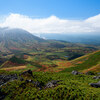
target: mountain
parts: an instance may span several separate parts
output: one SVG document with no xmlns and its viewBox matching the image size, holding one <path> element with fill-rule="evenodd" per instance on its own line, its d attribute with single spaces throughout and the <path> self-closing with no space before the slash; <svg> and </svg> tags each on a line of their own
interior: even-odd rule
<svg viewBox="0 0 100 100">
<path fill-rule="evenodd" d="M 0 28 L 0 41 L 3 40 L 7 42 L 7 40 L 11 40 L 16 42 L 17 41 L 26 43 L 27 42 L 40 42 L 44 40 L 33 35 L 27 31 L 26 31 L 22 29 L 16 29 L 4 28 Z"/>
<path fill-rule="evenodd" d="M 45 40 L 41 38 L 37 37 L 26 31 L 21 29 L 12 29 L 5 27 L 7 28 L 0 28 L 0 51 L 3 52 L 10 52 L 15 50 L 19 51 L 17 50 L 21 51 L 28 48 L 28 49 L 32 49 L 30 48 L 34 47 L 34 45 L 40 43 L 40 42 L 44 42 Z"/>
<path fill-rule="evenodd" d="M 72 43 L 64 41 L 51 40 L 47 40 L 37 37 L 26 31 L 21 29 L 11 29 L 7 27 L 3 28 L 0 28 L 0 60 L 1 58 L 0 65 L 1 65 L 10 58 L 14 56 L 14 55 L 18 57 L 23 59 L 26 56 L 32 58 L 34 58 L 34 61 L 43 63 L 44 62 L 47 60 L 49 60 L 51 63 L 52 61 L 50 60 L 56 59 L 67 59 L 69 60 L 74 59 L 83 55 L 87 53 L 94 52 L 92 51 L 98 50 L 98 48 L 94 46 L 85 45 L 81 44 Z M 65 57 L 68 56 L 67 58 Z"/>
</svg>

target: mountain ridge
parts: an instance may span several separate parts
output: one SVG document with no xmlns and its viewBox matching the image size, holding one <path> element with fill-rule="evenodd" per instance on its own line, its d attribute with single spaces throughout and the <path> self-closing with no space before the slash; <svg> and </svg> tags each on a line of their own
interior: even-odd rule
<svg viewBox="0 0 100 100">
<path fill-rule="evenodd" d="M 34 47 L 34 44 L 37 44 L 41 42 L 45 42 L 45 40 L 41 38 L 37 37 L 26 31 L 22 29 L 18 29 L 14 28 L 16 29 L 6 28 L 0 28 L 0 50 L 2 53 L 5 49 L 5 52 L 10 51 L 15 49 L 16 50 L 27 49 L 28 48 L 32 49 L 30 48 Z"/>
</svg>

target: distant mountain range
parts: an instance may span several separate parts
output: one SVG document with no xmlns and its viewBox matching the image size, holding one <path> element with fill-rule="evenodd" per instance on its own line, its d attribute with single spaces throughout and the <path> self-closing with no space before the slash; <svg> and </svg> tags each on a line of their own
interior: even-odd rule
<svg viewBox="0 0 100 100">
<path fill-rule="evenodd" d="M 62 40 L 71 42 L 76 43 L 90 44 L 93 45 L 100 45 L 100 33 L 90 33 L 92 34 L 89 33 L 85 34 L 87 33 L 83 34 L 40 34 L 40 38 L 41 37 L 48 39 Z"/>
</svg>

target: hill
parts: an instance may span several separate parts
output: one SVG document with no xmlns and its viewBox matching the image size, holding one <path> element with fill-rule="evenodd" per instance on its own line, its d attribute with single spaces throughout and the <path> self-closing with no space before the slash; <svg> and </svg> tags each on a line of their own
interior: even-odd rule
<svg viewBox="0 0 100 100">
<path fill-rule="evenodd" d="M 74 70 L 80 71 L 84 73 L 89 72 L 87 71 L 98 72 L 100 71 L 100 51 L 96 51 L 85 55 L 80 57 L 77 56 L 78 58 L 70 60 L 69 60 L 68 56 L 66 57 L 63 56 L 67 54 L 68 53 L 58 52 L 59 51 L 55 52 L 53 50 L 53 54 L 52 52 L 48 53 L 48 52 L 46 53 L 45 51 L 45 55 L 43 54 L 44 52 L 39 53 L 39 52 L 34 54 L 33 56 L 32 54 L 27 56 L 27 58 L 23 58 L 17 57 L 14 56 L 9 59 L 2 64 L 1 65 L 1 69 L 6 70 L 12 69 L 13 70 L 17 70 L 13 68 L 15 67 L 19 67 L 16 69 L 21 69 L 21 68 L 26 70 L 29 69 L 33 69 L 31 70 L 36 71 L 53 72 L 61 72 L 59 71 L 66 72 L 70 72 Z M 24 68 L 21 67 L 24 66 Z M 74 56 L 74 51 L 73 54 Z M 76 52 L 75 55 L 76 57 Z"/>
<path fill-rule="evenodd" d="M 64 70 L 64 71 L 68 72 L 72 72 L 70 71 L 75 70 L 80 71 L 85 73 L 89 71 L 98 72 L 100 72 L 100 51 L 97 51 L 86 55 L 73 60 L 70 62 L 74 65 L 73 66 Z"/>
<path fill-rule="evenodd" d="M 15 56 L 12 57 L 1 65 L 1 68 L 6 68 L 18 66 L 22 66 L 26 64 L 26 62 L 22 59 L 18 58 Z"/>
<path fill-rule="evenodd" d="M 72 75 L 71 72 L 60 72 L 56 73 L 52 72 L 33 72 L 30 70 L 26 71 L 21 71 L 23 72 L 16 71 L 12 72 L 11 70 L 10 72 L 4 71 L 0 71 L 1 78 L 0 81 L 0 89 L 0 98 L 2 98 L 5 100 L 17 100 L 21 98 L 21 99 L 25 99 L 32 100 L 30 99 L 44 100 L 48 99 L 49 100 L 99 100 L 100 98 L 100 88 L 95 88 L 90 86 L 89 83 L 97 83 L 100 79 L 96 80 L 92 78 L 94 76 L 92 75 L 87 75 L 83 74 L 77 75 Z M 3 80 L 7 81 L 6 82 L 6 84 L 3 84 L 4 81 Z M 6 78 L 7 76 L 7 80 Z"/>
<path fill-rule="evenodd" d="M 100 79 L 95 80 L 94 78 L 93 80 L 94 75 L 98 76 L 98 72 L 100 72 L 100 66 L 99 68 L 100 62 L 100 50 L 99 50 L 80 57 L 73 60 L 62 60 L 59 58 L 54 60 L 54 57 L 52 63 L 47 60 L 39 54 L 40 55 L 29 56 L 29 58 L 23 60 L 14 56 L 8 60 L 5 64 L 8 64 L 9 61 L 16 64 L 25 64 L 26 60 L 30 65 L 31 66 L 25 67 L 21 66 L 21 68 L 18 68 L 11 69 L 11 63 L 10 65 L 10 70 L 8 65 L 5 72 L 4 70 L 6 68 L 1 68 L 0 73 L 0 98 L 2 98 L 5 100 L 14 100 L 23 99 L 25 98 L 29 100 L 33 99 L 42 100 L 50 99 L 53 100 L 77 100 L 99 100 L 100 98 L 100 88 L 99 90 L 100 85 L 98 88 L 94 87 L 91 86 L 90 83 L 97 83 Z M 34 58 L 34 56 L 41 56 L 41 60 L 45 59 L 45 62 L 40 63 L 40 59 L 39 58 L 37 63 Z M 73 75 L 71 72 L 74 70 L 76 70 L 84 73 L 82 74 L 77 75 Z M 89 71 L 92 71 L 93 75 L 90 75 L 84 74 Z M 48 66 L 41 64 L 43 63 L 48 63 L 52 66 Z M 34 70 L 33 69 L 37 67 L 39 68 Z M 54 66 L 54 62 L 56 65 L 58 66 Z M 13 68 L 14 65 L 12 65 L 12 68 Z M 34 64 L 33 62 L 34 60 L 35 62 Z M 2 66 L 3 67 L 7 65 Z M 32 66 L 33 63 L 34 65 Z"/>
<path fill-rule="evenodd" d="M 16 51 L 23 51 L 28 49 L 29 50 L 35 47 L 34 46 L 34 45 L 39 43 L 42 42 L 46 41 L 41 38 L 37 37 L 26 31 L 21 29 L 16 29 L 4 28 L 0 28 L 0 51 L 3 52 L 7 53 L 8 51 L 10 53 Z"/>
</svg>

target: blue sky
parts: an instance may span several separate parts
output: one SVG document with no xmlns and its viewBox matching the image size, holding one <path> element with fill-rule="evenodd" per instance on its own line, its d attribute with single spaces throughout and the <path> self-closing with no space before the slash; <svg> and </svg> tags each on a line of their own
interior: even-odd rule
<svg viewBox="0 0 100 100">
<path fill-rule="evenodd" d="M 54 15 L 60 18 L 77 19 L 84 19 L 89 17 L 94 16 L 100 13 L 100 0 L 0 0 L 0 15 L 6 15 L 10 13 L 18 13 L 24 15 L 26 15 L 32 17 L 48 17 L 52 15 Z"/>
<path fill-rule="evenodd" d="M 0 0 L 0 27 L 20 28 L 35 34 L 48 33 L 57 33 L 62 34 L 62 33 L 66 34 L 75 33 L 81 34 L 93 33 L 100 33 L 100 0 Z"/>
</svg>

